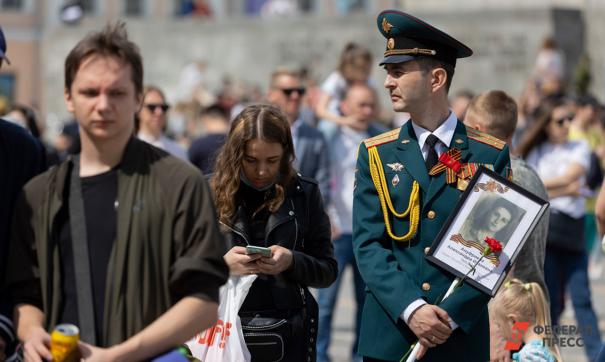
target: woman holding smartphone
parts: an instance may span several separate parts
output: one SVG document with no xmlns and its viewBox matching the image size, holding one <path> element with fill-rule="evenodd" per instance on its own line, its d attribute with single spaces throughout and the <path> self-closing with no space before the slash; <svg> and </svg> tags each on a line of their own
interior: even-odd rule
<svg viewBox="0 0 605 362">
<path fill-rule="evenodd" d="M 211 180 L 219 220 L 232 246 L 224 257 L 232 275 L 258 274 L 240 310 L 244 336 L 253 361 L 314 361 L 317 324 L 317 304 L 306 287 L 322 288 L 329 286 L 337 277 L 337 267 L 330 238 L 330 224 L 324 209 L 319 189 L 315 181 L 296 174 L 292 166 L 294 155 L 292 138 L 286 117 L 278 108 L 268 105 L 253 105 L 244 109 L 233 122 L 226 142 L 218 156 L 214 175 Z"/>
</svg>

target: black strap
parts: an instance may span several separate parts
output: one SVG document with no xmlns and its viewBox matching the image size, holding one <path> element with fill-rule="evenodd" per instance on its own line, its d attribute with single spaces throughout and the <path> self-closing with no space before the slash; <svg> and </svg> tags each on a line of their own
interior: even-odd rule
<svg viewBox="0 0 605 362">
<path fill-rule="evenodd" d="M 425 141 L 429 147 L 428 154 L 426 159 L 425 162 L 427 169 L 428 170 L 429 170 L 438 163 L 438 155 L 436 151 L 435 146 L 439 140 L 435 135 L 431 134 L 430 134 Z"/>
<path fill-rule="evenodd" d="M 77 295 L 78 316 L 80 333 L 81 340 L 93 345 L 97 345 L 96 340 L 95 318 L 89 256 L 84 205 L 79 172 L 80 156 L 75 156 L 72 162 L 71 179 L 69 197 L 69 218 L 74 261 L 74 266 Z"/>
</svg>

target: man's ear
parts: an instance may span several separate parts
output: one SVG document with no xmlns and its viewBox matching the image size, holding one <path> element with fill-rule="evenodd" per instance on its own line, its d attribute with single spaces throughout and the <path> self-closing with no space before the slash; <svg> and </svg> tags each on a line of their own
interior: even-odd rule
<svg viewBox="0 0 605 362">
<path fill-rule="evenodd" d="M 71 93 L 71 92 L 68 88 L 64 88 L 64 98 L 66 105 L 67 110 L 71 113 L 75 112 L 74 111 L 73 99 Z"/>
<path fill-rule="evenodd" d="M 469 127 L 479 131 L 482 132 L 486 132 L 486 128 L 483 125 L 477 118 L 470 108 L 469 108 L 466 113 L 465 117 L 464 118 L 464 124 Z"/>
<path fill-rule="evenodd" d="M 343 100 L 339 103 L 339 107 L 344 115 L 347 116 L 351 115 L 350 114 L 350 108 L 347 101 L 346 102 L 346 98 L 345 100 Z"/>
<path fill-rule="evenodd" d="M 447 72 L 442 68 L 436 68 L 431 71 L 432 77 L 432 84 L 431 84 L 433 92 L 435 92 L 445 87 L 447 82 Z"/>
<path fill-rule="evenodd" d="M 271 88 L 267 91 L 266 98 L 269 103 L 274 103 L 275 97 L 275 92 L 277 92 L 273 89 Z"/>
<path fill-rule="evenodd" d="M 137 109 L 136 113 L 138 113 L 141 111 L 143 104 L 144 95 L 143 92 L 140 92 L 140 93 L 136 95 Z"/>
</svg>

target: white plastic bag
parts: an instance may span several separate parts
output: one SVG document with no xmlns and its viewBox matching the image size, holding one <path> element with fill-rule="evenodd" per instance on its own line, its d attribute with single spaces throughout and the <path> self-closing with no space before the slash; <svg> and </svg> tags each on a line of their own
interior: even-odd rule
<svg viewBox="0 0 605 362">
<path fill-rule="evenodd" d="M 226 284 L 221 287 L 219 293 L 219 298 L 218 321 L 214 326 L 202 332 L 186 343 L 192 352 L 192 356 L 204 362 L 249 362 L 251 358 L 245 343 L 240 319 L 238 315 L 239 310 L 245 299 L 252 284 L 257 276 L 255 275 L 247 275 L 245 276 L 230 276 Z"/>
</svg>

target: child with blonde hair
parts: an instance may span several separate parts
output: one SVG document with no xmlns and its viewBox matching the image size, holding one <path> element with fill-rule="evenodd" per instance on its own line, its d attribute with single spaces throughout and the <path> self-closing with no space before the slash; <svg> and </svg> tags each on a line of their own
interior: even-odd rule
<svg viewBox="0 0 605 362">
<path fill-rule="evenodd" d="M 513 360 L 519 362 L 560 362 L 561 358 L 555 343 L 544 344 L 545 337 L 554 342 L 554 336 L 546 335 L 543 331 L 552 329 L 546 327 L 551 325 L 549 310 L 542 289 L 537 282 L 525 283 L 517 279 L 511 279 L 505 283 L 502 289 L 495 297 L 493 303 L 493 317 L 501 336 L 513 336 L 513 326 L 518 322 L 525 322 L 529 324 L 522 336 L 523 348 L 518 352 L 513 354 Z"/>
</svg>

